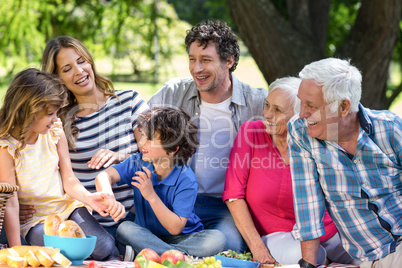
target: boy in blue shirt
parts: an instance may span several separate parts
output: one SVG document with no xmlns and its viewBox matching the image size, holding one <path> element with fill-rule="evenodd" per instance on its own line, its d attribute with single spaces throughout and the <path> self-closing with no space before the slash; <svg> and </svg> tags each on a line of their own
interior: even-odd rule
<svg viewBox="0 0 402 268">
<path fill-rule="evenodd" d="M 194 205 L 198 190 L 198 183 L 195 175 L 192 170 L 187 164 L 188 159 L 192 156 L 198 147 L 197 128 L 191 121 L 191 117 L 182 110 L 167 107 L 161 108 L 156 107 L 138 117 L 138 126 L 143 134 L 139 143 L 142 152 L 134 154 L 123 162 L 98 174 L 95 180 L 97 191 L 112 194 L 111 183 L 127 184 L 131 185 L 134 191 L 135 220 L 122 222 L 117 229 L 116 239 L 124 245 L 129 245 L 137 253 L 146 248 L 151 248 L 159 254 L 171 249 L 175 249 L 189 255 L 201 257 L 210 256 L 224 250 L 226 243 L 226 238 L 220 231 L 211 229 L 205 230 L 199 218 L 194 211 Z"/>
</svg>

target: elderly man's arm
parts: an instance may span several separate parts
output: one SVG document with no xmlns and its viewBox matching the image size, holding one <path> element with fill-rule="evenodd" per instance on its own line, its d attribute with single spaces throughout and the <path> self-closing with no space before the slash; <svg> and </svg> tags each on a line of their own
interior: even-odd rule
<svg viewBox="0 0 402 268">
<path fill-rule="evenodd" d="M 316 264 L 317 266 L 317 260 L 320 242 L 320 238 L 304 241 L 299 242 L 301 243 L 302 258 L 304 261 L 309 263 L 315 266 Z"/>
<path fill-rule="evenodd" d="M 319 237 L 325 234 L 323 221 L 325 210 L 324 197 L 320 185 L 319 178 L 313 153 L 311 148 L 314 141 L 304 132 L 303 121 L 295 117 L 290 120 L 288 124 L 288 139 L 290 164 L 292 177 L 293 191 L 294 195 L 293 197 L 296 221 L 296 224 L 292 233 L 293 237 L 301 241 L 302 261 L 306 262 L 304 267 L 310 267 L 308 263 L 315 266 L 317 262 L 318 253 L 320 241 Z"/>
</svg>

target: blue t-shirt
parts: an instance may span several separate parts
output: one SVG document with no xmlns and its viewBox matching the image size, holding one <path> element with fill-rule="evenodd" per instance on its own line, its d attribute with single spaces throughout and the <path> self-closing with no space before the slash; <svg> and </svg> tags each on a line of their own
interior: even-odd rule
<svg viewBox="0 0 402 268">
<path fill-rule="evenodd" d="M 127 184 L 133 188 L 134 192 L 135 223 L 150 230 L 154 235 L 171 235 L 160 223 L 147 200 L 143 198 L 141 193 L 135 186 L 131 185 L 136 172 L 141 171 L 143 166 L 147 167 L 151 172 L 151 179 L 155 192 L 166 206 L 178 216 L 188 218 L 187 222 L 182 232 L 184 234 L 201 231 L 204 229 L 200 219 L 195 213 L 194 206 L 197 195 L 198 187 L 198 183 L 195 175 L 191 168 L 186 165 L 182 166 L 176 165 L 164 180 L 158 182 L 158 176 L 154 171 L 152 163 L 147 162 L 142 160 L 142 153 L 134 153 L 123 162 L 114 166 L 120 176 L 120 185 Z"/>
</svg>

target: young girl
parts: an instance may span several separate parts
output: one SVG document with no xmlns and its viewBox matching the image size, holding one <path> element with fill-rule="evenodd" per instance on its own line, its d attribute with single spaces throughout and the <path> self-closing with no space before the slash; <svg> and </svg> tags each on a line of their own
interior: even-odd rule
<svg viewBox="0 0 402 268">
<path fill-rule="evenodd" d="M 78 223 L 86 235 L 97 235 L 97 243 L 91 258 L 102 260 L 117 254 L 114 238 L 100 226 L 96 219 L 92 217 L 85 205 L 89 206 L 103 216 L 111 215 L 117 222 L 125 213 L 125 208 L 119 203 L 115 202 L 113 197 L 88 192 L 74 175 L 71 166 L 66 138 L 62 128 L 61 122 L 57 117 L 58 110 L 65 105 L 67 94 L 60 82 L 48 74 L 32 68 L 20 72 L 15 78 L 8 89 L 0 113 L 0 181 L 20 186 L 20 190 L 11 197 L 7 203 L 5 215 L 5 229 L 10 247 L 21 244 L 20 237 L 20 232 L 26 241 L 30 244 L 43 246 L 43 222 L 48 215 L 57 214 L 63 220 L 71 219 Z M 19 216 L 19 204 L 35 204 L 36 211 L 31 219 L 20 225 Z"/>
</svg>

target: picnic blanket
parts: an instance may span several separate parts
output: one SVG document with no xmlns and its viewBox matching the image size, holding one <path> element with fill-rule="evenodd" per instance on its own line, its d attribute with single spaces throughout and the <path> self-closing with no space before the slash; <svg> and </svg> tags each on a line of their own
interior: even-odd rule
<svg viewBox="0 0 402 268">
<path fill-rule="evenodd" d="M 95 261 L 95 263 L 102 267 L 106 268 L 107 267 L 111 267 L 128 268 L 135 267 L 133 262 L 116 260 L 111 260 L 109 261 Z M 359 266 L 346 264 L 335 263 L 331 263 L 331 264 L 327 266 L 323 265 L 317 266 L 317 268 L 359 268 Z M 88 263 L 92 261 L 86 260 L 88 261 L 84 261 L 84 264 L 90 264 Z"/>
</svg>

